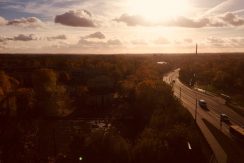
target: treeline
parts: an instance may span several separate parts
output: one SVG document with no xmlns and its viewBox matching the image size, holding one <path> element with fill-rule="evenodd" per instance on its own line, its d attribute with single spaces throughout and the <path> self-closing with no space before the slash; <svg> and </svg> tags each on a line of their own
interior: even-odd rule
<svg viewBox="0 0 244 163">
<path fill-rule="evenodd" d="M 118 102 L 114 99 L 119 99 L 119 92 L 122 92 L 121 87 L 126 78 L 137 74 L 137 80 L 142 80 L 146 77 L 155 76 L 156 72 L 159 78 L 166 72 L 173 68 L 171 65 L 157 65 L 157 58 L 146 56 L 133 56 L 129 57 L 123 56 L 2 56 L 0 63 L 2 70 L 0 74 L 0 78 L 2 78 L 2 97 L 12 94 L 19 102 L 26 101 L 25 104 L 32 104 L 34 105 L 25 106 L 24 109 L 17 109 L 18 105 L 9 109 L 12 114 L 11 110 L 16 110 L 23 116 L 36 117 L 37 116 L 48 117 L 63 117 L 68 115 L 72 116 L 92 116 L 96 117 L 103 114 L 111 112 L 111 110 L 105 110 L 111 105 L 116 105 Z M 18 100 L 17 94 L 21 98 L 27 98 L 25 99 Z M 23 106 L 21 103 L 19 107 Z"/>
<path fill-rule="evenodd" d="M 193 56 L 188 58 L 188 61 L 186 61 L 181 65 L 180 78 L 184 83 L 189 84 L 192 82 L 197 82 L 198 85 L 203 85 L 208 89 L 216 92 L 220 92 L 233 95 L 243 95 L 244 89 L 244 76 L 243 72 L 244 68 L 244 55 L 229 55 L 220 55 L 214 56 L 216 55 L 210 56 L 212 55 L 204 56 Z"/>
<path fill-rule="evenodd" d="M 37 162 L 47 162 L 48 158 L 39 158 L 43 155 L 39 150 L 38 137 L 42 135 L 47 136 L 53 133 L 44 133 L 45 127 L 49 125 L 49 120 L 70 120 L 80 118 L 100 118 L 109 119 L 110 129 L 93 130 L 92 126 L 84 122 L 85 129 L 75 134 L 70 135 L 71 140 L 62 140 L 70 143 L 66 153 L 51 152 L 50 158 L 57 162 L 78 162 L 81 157 L 83 162 L 102 162 L 106 163 L 113 162 L 121 163 L 178 162 L 207 162 L 203 152 L 203 140 L 191 116 L 174 96 L 170 87 L 162 82 L 163 75 L 173 69 L 174 64 L 158 64 L 159 61 L 173 61 L 169 57 L 140 55 L 132 56 L 112 56 L 3 56 L 0 62 L 2 69 L 0 74 L 1 100 L 0 110 L 1 114 L 1 135 L 0 149 L 2 154 L 0 159 L 7 162 L 15 161 L 20 162 L 26 162 L 30 161 Z M 192 149 L 189 149 L 189 142 Z"/>
</svg>

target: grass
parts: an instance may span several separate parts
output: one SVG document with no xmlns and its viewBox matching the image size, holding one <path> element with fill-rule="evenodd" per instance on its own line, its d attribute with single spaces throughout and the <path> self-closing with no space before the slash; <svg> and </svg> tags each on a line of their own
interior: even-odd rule
<svg viewBox="0 0 244 163">
<path fill-rule="evenodd" d="M 234 101 L 239 105 L 243 107 L 244 107 L 244 96 L 242 95 L 234 95 L 233 97 L 233 101 Z"/>
<path fill-rule="evenodd" d="M 198 87 L 209 92 L 211 92 L 215 94 L 220 94 L 221 92 L 211 85 L 204 85 L 198 84 L 197 87 Z"/>
<path fill-rule="evenodd" d="M 235 141 L 231 139 L 225 135 L 219 130 L 210 123 L 204 119 L 203 120 L 204 122 L 211 132 L 215 137 L 226 153 L 227 155 L 227 163 L 243 163 L 244 161 L 244 149 L 243 144 L 239 144 L 241 143 Z"/>
<path fill-rule="evenodd" d="M 232 104 L 228 104 L 227 102 L 227 106 L 228 106 L 232 109 L 237 113 L 244 117 L 244 109 L 241 108 Z"/>
</svg>

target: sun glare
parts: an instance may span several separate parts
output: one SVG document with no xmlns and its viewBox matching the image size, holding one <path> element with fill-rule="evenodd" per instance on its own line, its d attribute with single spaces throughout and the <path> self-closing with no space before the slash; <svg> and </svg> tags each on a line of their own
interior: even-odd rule
<svg viewBox="0 0 244 163">
<path fill-rule="evenodd" d="M 190 7 L 188 1 L 189 0 L 129 0 L 128 3 L 128 11 L 129 13 L 138 15 L 142 16 L 150 21 L 163 21 L 168 19 L 186 14 Z"/>
</svg>

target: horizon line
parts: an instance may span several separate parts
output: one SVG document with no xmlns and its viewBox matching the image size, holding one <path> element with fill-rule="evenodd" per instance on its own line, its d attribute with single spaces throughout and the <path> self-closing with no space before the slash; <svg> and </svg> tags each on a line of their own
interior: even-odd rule
<svg viewBox="0 0 244 163">
<path fill-rule="evenodd" d="M 158 53 L 160 52 L 156 53 L 1 53 L 0 51 L 0 55 L 178 55 L 176 54 L 183 55 L 196 55 L 196 53 L 184 53 L 182 52 L 183 53 L 175 52 L 177 53 L 172 52 L 168 53 Z M 198 51 L 198 55 L 211 54 L 244 54 L 244 52 L 205 52 L 199 53 Z"/>
</svg>

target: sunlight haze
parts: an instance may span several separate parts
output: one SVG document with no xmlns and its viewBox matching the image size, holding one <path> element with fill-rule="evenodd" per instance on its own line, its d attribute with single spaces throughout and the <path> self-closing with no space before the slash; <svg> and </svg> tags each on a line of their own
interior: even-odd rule
<svg viewBox="0 0 244 163">
<path fill-rule="evenodd" d="M 226 1 L 220 0 L 118 0 L 83 0 L 85 1 L 75 0 L 64 1 L 58 0 L 37 0 L 33 1 L 29 0 L 0 0 L 0 49 L 1 53 L 83 53 L 186 53 L 193 53 L 196 42 L 199 46 L 199 52 L 244 52 L 244 2 L 241 0 L 230 0 Z"/>
</svg>

